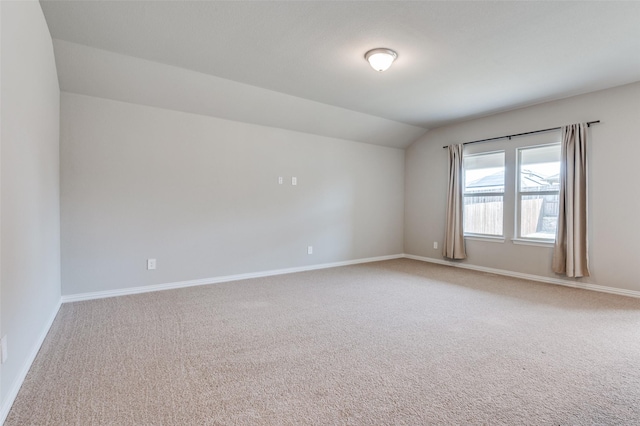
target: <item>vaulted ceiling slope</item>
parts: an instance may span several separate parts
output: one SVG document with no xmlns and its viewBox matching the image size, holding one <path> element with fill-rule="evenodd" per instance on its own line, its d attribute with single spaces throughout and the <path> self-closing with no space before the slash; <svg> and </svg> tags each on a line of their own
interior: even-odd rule
<svg viewBox="0 0 640 426">
<path fill-rule="evenodd" d="M 60 86 L 64 91 L 210 116 L 248 123 L 281 128 L 324 136 L 398 148 L 404 148 L 426 132 L 423 128 L 297 97 L 198 72 L 59 40 L 53 40 Z"/>
<path fill-rule="evenodd" d="M 640 2 L 420 2 L 260 1 L 256 2 L 148 1 L 40 1 L 55 44 L 62 90 L 89 94 L 268 125 L 398 147 L 405 147 L 428 128 L 640 80 Z M 389 71 L 380 74 L 369 68 L 362 55 L 375 46 L 394 48 L 400 56 Z M 186 85 L 183 93 L 178 88 L 168 89 L 167 85 Z M 190 99 L 192 93 L 200 93 L 200 98 Z"/>
</svg>

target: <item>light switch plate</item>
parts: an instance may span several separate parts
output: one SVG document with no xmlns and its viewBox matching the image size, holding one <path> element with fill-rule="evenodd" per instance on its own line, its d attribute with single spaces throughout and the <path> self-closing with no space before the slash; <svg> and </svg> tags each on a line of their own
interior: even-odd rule
<svg viewBox="0 0 640 426">
<path fill-rule="evenodd" d="M 1 358 L 0 360 L 2 364 L 3 364 L 7 361 L 8 357 L 8 355 L 7 336 L 6 335 L 0 339 L 1 353 Z"/>
</svg>

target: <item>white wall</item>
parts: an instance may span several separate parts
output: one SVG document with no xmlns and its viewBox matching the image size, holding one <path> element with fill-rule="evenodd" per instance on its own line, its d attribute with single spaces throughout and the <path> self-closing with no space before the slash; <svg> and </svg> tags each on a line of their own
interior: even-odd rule
<svg viewBox="0 0 640 426">
<path fill-rule="evenodd" d="M 404 150 L 349 141 L 63 92 L 61 99 L 61 179 L 63 295 L 68 295 L 309 265 L 402 253 L 404 208 Z M 146 271 L 146 258 L 157 258 L 158 268 L 154 271 Z M 306 255 L 307 245 L 314 245 L 314 255 Z M 298 177 L 298 186 L 291 186 L 291 176 Z M 278 176 L 284 176 L 285 185 L 277 185 Z"/>
<path fill-rule="evenodd" d="M 441 249 L 432 249 L 434 241 L 442 242 L 444 232 L 447 171 L 447 151 L 441 147 L 450 144 L 553 127 L 578 122 L 601 120 L 601 124 L 591 126 L 589 148 L 589 197 L 590 253 L 592 277 L 581 279 L 581 282 L 629 290 L 640 291 L 640 282 L 634 267 L 638 261 L 638 241 L 640 237 L 640 199 L 638 195 L 640 142 L 640 82 L 628 85 L 556 101 L 436 129 L 430 131 L 406 150 L 405 212 L 405 253 L 442 260 Z M 516 245 L 509 240 L 513 235 L 513 206 L 505 206 L 505 231 L 507 238 L 504 243 L 467 240 L 468 259 L 462 263 L 547 277 L 562 278 L 551 271 L 552 248 Z M 469 145 L 469 152 L 504 147 L 511 147 L 526 143 L 526 139 L 515 138 L 510 142 Z M 547 134 L 530 137 L 531 142 L 543 141 L 554 136 Z"/>
<path fill-rule="evenodd" d="M 5 415 L 23 377 L 58 306 L 60 299 L 59 169 L 59 93 L 52 43 L 39 2 L 2 2 L 1 31 L 1 161 L 1 245 L 1 334 L 8 337 L 8 361 L 0 367 L 2 373 L 0 399 L 2 406 L 1 415 Z"/>
</svg>

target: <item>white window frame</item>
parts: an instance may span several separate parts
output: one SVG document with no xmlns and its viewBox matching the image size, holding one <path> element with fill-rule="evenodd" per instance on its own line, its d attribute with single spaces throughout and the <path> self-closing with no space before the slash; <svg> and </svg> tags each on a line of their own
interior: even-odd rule
<svg viewBox="0 0 640 426">
<path fill-rule="evenodd" d="M 556 146 L 560 147 L 560 142 L 537 145 L 530 145 L 516 148 L 515 169 L 516 178 L 515 197 L 515 221 L 514 219 L 515 228 L 513 241 L 516 243 L 521 242 L 541 243 L 543 245 L 553 244 L 555 241 L 555 236 L 552 238 L 546 238 L 528 237 L 522 236 L 521 231 L 522 228 L 521 223 L 521 212 L 522 196 L 540 195 L 559 195 L 559 188 L 555 191 L 521 191 L 521 155 L 522 151 L 551 146 Z"/>
<path fill-rule="evenodd" d="M 477 157 L 501 153 L 503 154 L 503 167 L 504 171 L 503 192 L 466 192 L 466 169 L 463 167 L 463 207 L 464 205 L 464 200 L 468 197 L 494 197 L 501 196 L 503 208 L 502 229 L 500 234 L 492 234 L 474 233 L 463 230 L 463 235 L 465 238 L 474 239 L 489 240 L 504 241 L 505 226 L 504 219 L 505 192 L 506 184 L 506 150 L 502 149 L 466 155 L 463 155 L 463 158 Z M 464 214 L 464 207 L 463 209 L 463 216 Z M 464 216 L 463 218 L 463 224 L 464 222 Z"/>
</svg>

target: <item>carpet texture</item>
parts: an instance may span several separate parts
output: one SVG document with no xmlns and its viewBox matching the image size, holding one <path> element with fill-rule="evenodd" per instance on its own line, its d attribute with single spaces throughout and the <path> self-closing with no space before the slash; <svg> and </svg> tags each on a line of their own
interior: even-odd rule
<svg viewBox="0 0 640 426">
<path fill-rule="evenodd" d="M 382 262 L 63 305 L 27 377 L 5 424 L 10 425 L 215 425 L 264 424 L 268 425 L 335 424 L 367 425 L 474 424 L 640 424 L 640 300 L 538 283 L 402 259 Z"/>
</svg>

